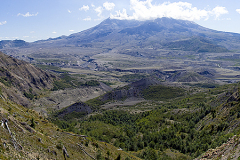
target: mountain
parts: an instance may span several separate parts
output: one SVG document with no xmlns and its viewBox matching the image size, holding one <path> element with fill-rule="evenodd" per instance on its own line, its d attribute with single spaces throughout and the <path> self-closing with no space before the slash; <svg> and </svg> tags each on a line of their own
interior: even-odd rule
<svg viewBox="0 0 240 160">
<path fill-rule="evenodd" d="M 22 105 L 27 106 L 30 104 L 29 99 L 33 99 L 34 97 L 38 96 L 40 91 L 44 89 L 51 89 L 53 86 L 54 79 L 58 78 L 57 77 L 53 75 L 35 67 L 31 64 L 4 54 L 0 51 L 0 87 L 2 92 L 2 96 Z"/>
<path fill-rule="evenodd" d="M 169 42 L 179 41 L 183 41 L 181 45 L 186 46 L 183 43 L 189 43 L 194 36 L 198 41 L 194 44 L 194 48 L 182 47 L 179 49 L 187 50 L 184 48 L 188 48 L 188 50 L 199 51 L 199 50 L 195 48 L 201 48 L 204 42 L 206 48 L 221 48 L 220 52 L 225 52 L 236 48 L 240 48 L 237 43 L 240 39 L 240 35 L 239 34 L 223 32 L 213 30 L 205 28 L 193 22 L 184 20 L 178 20 L 170 18 L 160 18 L 153 20 L 142 21 L 130 20 L 120 20 L 112 19 L 108 18 L 98 25 L 94 27 L 81 32 L 72 34 L 69 36 L 64 36 L 56 38 L 34 42 L 34 44 L 41 45 L 55 45 L 57 46 L 66 45 L 85 46 L 98 47 L 101 45 L 103 47 L 114 48 L 120 45 L 124 48 L 124 46 L 128 46 L 139 45 L 143 46 L 157 45 L 161 48 L 168 48 L 174 46 Z M 220 50 L 216 49 L 217 50 L 209 50 L 211 52 L 217 52 Z M 203 49 L 203 53 L 209 51 Z"/>
<path fill-rule="evenodd" d="M 38 41 L 31 43 L 26 43 L 22 42 L 22 45 L 12 45 L 13 41 L 4 42 L 0 51 L 17 58 L 33 63 L 49 67 L 72 68 L 78 68 L 92 70 L 98 70 L 107 71 L 119 69 L 123 70 L 136 69 L 148 69 L 175 70 L 177 69 L 190 71 L 204 67 L 211 69 L 215 72 L 218 77 L 212 77 L 216 79 L 230 78 L 214 68 L 220 64 L 222 68 L 233 70 L 236 65 L 236 58 L 240 49 L 240 34 L 217 31 L 203 27 L 193 22 L 184 20 L 179 20 L 165 17 L 146 21 L 107 19 L 96 26 L 78 33 L 75 33 L 68 36 L 62 36 Z M 227 53 L 225 56 L 221 53 Z"/>
<path fill-rule="evenodd" d="M 0 49 L 7 47 L 24 47 L 29 45 L 30 44 L 22 40 L 12 40 L 14 41 L 8 40 L 2 40 L 4 41 L 0 41 Z"/>
<path fill-rule="evenodd" d="M 210 87 L 210 83 L 215 83 L 216 75 L 223 79 L 230 79 L 235 76 L 229 70 L 224 70 L 235 62 L 220 60 L 224 56 L 235 60 L 238 55 L 231 50 L 239 50 L 239 34 L 220 32 L 202 27 L 193 22 L 164 18 L 146 21 L 124 21 L 109 19 L 94 27 L 82 32 L 27 44 L 21 43 L 17 45 L 12 41 L 6 41 L 1 49 L 12 56 L 8 56 L 2 53 L 0 55 L 0 118 L 1 127 L 0 132 L 0 159 L 17 159 L 21 158 L 30 159 L 63 159 L 69 156 L 70 159 L 95 159 L 120 159 L 120 153 L 122 159 L 138 159 L 132 155 L 145 159 L 189 159 L 197 157 L 209 149 L 220 146 L 235 134 L 239 134 L 240 105 L 239 100 L 239 83 L 220 86 L 214 84 Z M 25 57 L 26 53 L 37 65 L 41 65 L 50 70 L 54 68 L 57 73 L 63 73 L 61 79 L 57 82 L 58 77 L 37 68 L 31 64 L 12 57 L 14 56 Z M 50 107 L 45 110 L 50 115 L 48 120 L 34 111 L 21 105 L 28 107 L 32 101 L 41 109 L 47 107 L 44 98 L 48 99 Z M 116 88 L 112 90 L 106 86 L 102 88 L 108 92 L 96 98 L 89 98 L 89 93 L 97 95 L 102 92 L 99 86 L 102 79 L 110 85 L 114 84 Z M 84 93 L 77 89 L 82 86 L 89 87 L 94 84 L 90 91 Z M 104 73 L 95 71 L 101 67 L 105 67 Z M 85 103 L 80 102 L 79 96 L 85 97 Z M 208 153 L 202 157 L 211 158 L 212 153 L 208 157 Z M 71 75 L 65 71 L 73 72 L 78 73 Z M 230 139 L 229 144 L 237 144 Z M 85 67 L 92 70 L 80 70 Z M 127 85 L 121 82 L 132 82 Z M 66 67 L 62 71 L 59 67 Z M 124 151 L 119 150 L 120 146 Z M 51 97 L 52 93 L 56 94 Z M 55 123 L 58 127 L 51 123 Z"/>
</svg>

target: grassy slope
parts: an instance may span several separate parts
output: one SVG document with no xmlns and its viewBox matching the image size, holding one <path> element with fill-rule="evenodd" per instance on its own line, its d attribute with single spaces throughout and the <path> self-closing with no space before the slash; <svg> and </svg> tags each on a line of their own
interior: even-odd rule
<svg viewBox="0 0 240 160">
<path fill-rule="evenodd" d="M 129 157 L 130 159 L 135 157 L 125 152 L 117 150 L 117 148 L 109 144 L 102 142 L 97 141 L 92 138 L 88 137 L 86 139 L 78 136 L 71 135 L 68 133 L 63 131 L 47 120 L 40 116 L 33 110 L 27 109 L 10 101 L 6 101 L 0 98 L 0 119 L 8 119 L 8 124 L 11 131 L 15 138 L 17 143 L 22 147 L 22 149 L 16 150 L 13 145 L 12 138 L 6 128 L 0 128 L 0 159 L 60 159 L 64 159 L 62 150 L 61 148 L 63 144 L 65 146 L 70 157 L 69 159 L 92 159 L 84 153 L 77 144 L 82 144 L 87 152 L 91 155 L 96 158 L 101 153 L 102 157 L 108 157 L 107 153 L 109 150 L 109 159 L 115 159 L 120 153 L 123 158 Z M 32 118 L 35 123 L 35 129 L 29 126 L 32 124 Z M 21 122 L 26 122 L 27 125 L 22 125 Z M 27 126 L 28 130 L 24 127 Z M 39 140 L 41 137 L 41 143 Z M 28 131 L 29 129 L 32 133 Z"/>
</svg>

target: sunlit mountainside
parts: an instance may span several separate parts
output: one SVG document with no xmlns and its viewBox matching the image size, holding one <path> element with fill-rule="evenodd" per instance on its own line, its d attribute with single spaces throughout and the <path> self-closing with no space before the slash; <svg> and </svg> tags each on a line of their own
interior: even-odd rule
<svg viewBox="0 0 240 160">
<path fill-rule="evenodd" d="M 193 22 L 168 18 L 160 18 L 153 20 L 142 21 L 130 20 L 120 20 L 108 18 L 96 26 L 78 33 L 29 43 L 22 40 L 11 40 L 0 41 L 0 123 L 0 159 L 142 159 L 150 160 L 167 159 L 239 159 L 239 139 L 240 129 L 239 122 L 240 114 L 239 93 L 240 67 L 240 34 L 212 30 L 201 26 Z"/>
</svg>

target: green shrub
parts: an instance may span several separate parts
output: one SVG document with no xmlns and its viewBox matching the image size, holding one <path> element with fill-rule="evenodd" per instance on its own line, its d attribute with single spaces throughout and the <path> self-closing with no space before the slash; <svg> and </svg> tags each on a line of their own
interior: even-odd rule
<svg viewBox="0 0 240 160">
<path fill-rule="evenodd" d="M 34 128 L 35 130 L 36 124 L 33 118 L 32 117 L 30 127 Z"/>
<path fill-rule="evenodd" d="M 24 92 L 24 96 L 29 99 L 32 100 L 34 97 L 35 96 L 31 93 Z"/>
<path fill-rule="evenodd" d="M 10 87 L 12 85 L 12 81 L 6 77 L 1 77 L 0 80 L 0 82 L 4 84 L 6 86 Z"/>
<path fill-rule="evenodd" d="M 63 142 L 58 142 L 58 144 L 56 146 L 57 149 L 61 150 L 63 146 L 62 143 Z"/>
</svg>

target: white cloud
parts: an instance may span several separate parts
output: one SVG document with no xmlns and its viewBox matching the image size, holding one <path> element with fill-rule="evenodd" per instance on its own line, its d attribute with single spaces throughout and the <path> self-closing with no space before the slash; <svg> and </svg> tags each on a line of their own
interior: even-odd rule
<svg viewBox="0 0 240 160">
<path fill-rule="evenodd" d="M 68 13 L 72 13 L 72 11 L 68 9 L 68 11 L 67 9 Z"/>
<path fill-rule="evenodd" d="M 34 31 L 29 32 L 32 34 L 36 32 Z"/>
<path fill-rule="evenodd" d="M 90 5 L 94 8 L 94 11 L 98 14 L 96 15 L 100 18 L 94 20 L 102 20 L 103 18 L 102 14 L 104 10 L 105 10 L 109 11 L 114 9 L 115 5 L 116 4 L 112 3 L 106 1 L 104 4 L 103 2 L 103 6 L 95 7 L 95 5 L 93 4 Z M 84 20 L 90 20 L 88 19 L 84 18 L 86 19 Z"/>
<path fill-rule="evenodd" d="M 55 34 L 58 32 L 54 31 L 51 33 Z"/>
<path fill-rule="evenodd" d="M 95 8 L 94 10 L 98 13 L 97 16 L 100 17 L 101 17 L 101 16 L 103 9 L 100 5 L 99 7 Z"/>
<path fill-rule="evenodd" d="M 87 5 L 85 6 L 84 4 L 83 7 L 79 8 L 79 10 L 89 11 L 87 10 L 89 10 L 89 6 Z"/>
<path fill-rule="evenodd" d="M 114 3 L 106 2 L 104 4 L 103 2 L 103 7 L 107 10 L 109 11 L 114 9 L 115 5 Z"/>
<path fill-rule="evenodd" d="M 212 11 L 212 13 L 215 17 L 215 19 L 219 19 L 220 16 L 224 14 L 228 14 L 228 12 L 225 7 L 222 7 L 219 6 L 215 7 Z"/>
<path fill-rule="evenodd" d="M 134 18 L 132 17 L 130 17 L 127 13 L 126 9 L 124 7 L 122 12 L 120 11 L 116 11 L 117 14 L 115 15 L 110 14 L 110 18 L 117 19 L 121 19 L 121 20 L 125 19 L 129 19 L 129 20 Z"/>
<path fill-rule="evenodd" d="M 237 11 L 240 15 L 240 9 L 236 9 L 236 13 Z"/>
<path fill-rule="evenodd" d="M 69 32 L 74 32 L 74 30 L 69 30 Z"/>
<path fill-rule="evenodd" d="M 17 17 L 18 16 L 29 17 L 33 16 L 37 16 L 38 15 L 38 11 L 36 14 L 31 14 L 28 12 L 25 14 L 18 13 Z"/>
<path fill-rule="evenodd" d="M 29 38 L 29 36 L 23 36 L 23 38 Z"/>
<path fill-rule="evenodd" d="M 0 22 L 0 25 L 3 25 L 7 23 L 7 21 L 2 21 L 4 22 Z"/>
<path fill-rule="evenodd" d="M 82 20 L 86 21 L 91 21 L 91 17 L 87 17 Z"/>
<path fill-rule="evenodd" d="M 203 19 L 207 20 L 210 16 L 215 16 L 215 19 L 218 19 L 221 15 L 225 14 L 229 13 L 228 12 L 225 7 L 216 6 L 213 10 L 199 9 L 197 7 L 193 7 L 191 3 L 185 2 L 175 2 L 171 3 L 169 2 L 165 2 L 161 4 L 152 4 L 152 0 L 141 1 L 139 0 L 130 0 L 131 8 L 132 11 L 133 9 L 133 13 L 131 16 L 127 15 L 126 9 L 123 9 L 123 12 L 119 11 L 115 12 L 118 14 L 114 15 L 111 15 L 110 18 L 117 19 L 125 19 L 146 20 L 159 18 L 166 17 L 173 18 L 177 19 L 190 20 L 190 21 Z"/>
</svg>

